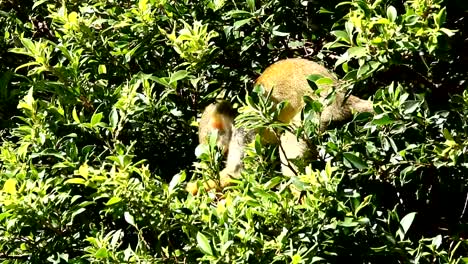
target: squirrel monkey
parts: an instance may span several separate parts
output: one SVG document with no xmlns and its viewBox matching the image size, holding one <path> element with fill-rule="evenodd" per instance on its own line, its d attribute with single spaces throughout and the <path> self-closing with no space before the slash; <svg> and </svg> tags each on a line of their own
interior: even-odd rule
<svg viewBox="0 0 468 264">
<path fill-rule="evenodd" d="M 266 94 L 271 92 L 271 99 L 276 103 L 283 101 L 288 102 L 277 119 L 282 122 L 300 124 L 301 120 L 301 111 L 304 106 L 303 98 L 304 94 L 317 99 L 307 80 L 308 75 L 317 74 L 332 79 L 336 85 L 337 81 L 335 76 L 318 63 L 304 59 L 297 58 L 281 60 L 269 66 L 256 81 L 254 85 L 263 85 Z M 213 129 L 218 129 L 218 144 L 227 155 L 226 167 L 221 171 L 219 187 L 223 188 L 229 184 L 229 178 L 237 177 L 242 169 L 242 161 L 245 145 L 254 139 L 254 131 L 247 131 L 242 128 L 234 128 L 235 112 L 229 102 L 220 101 L 210 105 L 205 109 L 200 122 L 199 133 L 200 143 L 206 143 L 207 136 Z M 373 112 L 372 102 L 361 99 L 352 95 L 346 98 L 343 92 L 338 91 L 335 95 L 335 100 L 328 105 L 324 105 L 320 118 L 320 129 L 325 130 L 329 123 L 336 121 L 343 121 L 352 117 L 352 112 Z M 293 133 L 285 132 L 280 139 L 284 151 L 280 151 L 280 158 L 282 162 L 282 172 L 286 175 L 293 175 L 296 173 L 287 165 L 289 159 L 295 159 L 303 156 L 308 149 L 305 141 L 297 138 Z M 192 182 L 186 189 L 193 194 L 197 191 Z M 320 97 L 325 98 L 329 92 L 326 88 L 321 92 Z M 216 185 L 212 182 L 207 182 L 204 187 L 212 188 Z"/>
</svg>

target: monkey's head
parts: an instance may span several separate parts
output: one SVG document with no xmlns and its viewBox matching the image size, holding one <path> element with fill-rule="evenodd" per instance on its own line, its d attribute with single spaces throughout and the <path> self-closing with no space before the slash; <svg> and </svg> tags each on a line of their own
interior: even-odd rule
<svg viewBox="0 0 468 264">
<path fill-rule="evenodd" d="M 222 150 L 224 154 L 227 154 L 229 145 L 231 138 L 233 130 L 234 123 L 234 119 L 236 115 L 236 112 L 233 108 L 230 102 L 223 100 L 218 100 L 217 102 L 213 103 L 206 107 L 203 113 L 200 121 L 199 130 L 199 142 L 202 144 L 207 143 L 209 135 L 215 131 L 217 131 L 218 135 L 217 145 Z"/>
</svg>

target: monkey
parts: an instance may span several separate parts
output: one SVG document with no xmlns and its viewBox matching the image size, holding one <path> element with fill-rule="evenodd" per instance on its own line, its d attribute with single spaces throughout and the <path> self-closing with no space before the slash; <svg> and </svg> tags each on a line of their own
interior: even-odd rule
<svg viewBox="0 0 468 264">
<path fill-rule="evenodd" d="M 329 95 L 331 86 L 338 85 L 338 79 L 328 69 L 316 62 L 300 58 L 293 58 L 278 61 L 266 68 L 259 78 L 255 81 L 255 85 L 261 85 L 274 103 L 287 102 L 278 117 L 278 121 L 288 124 L 292 123 L 299 125 L 301 121 L 301 112 L 304 105 L 303 96 L 307 95 L 314 99 L 323 99 Z M 200 143 L 205 143 L 207 135 L 214 130 L 218 130 L 218 145 L 227 156 L 225 168 L 221 171 L 219 187 L 212 181 L 205 183 L 205 187 L 210 189 L 214 188 L 221 189 L 228 185 L 231 178 L 236 178 L 240 175 L 245 146 L 254 139 L 255 131 L 249 131 L 243 128 L 235 128 L 234 121 L 236 113 L 228 101 L 219 101 L 208 106 L 203 112 L 199 128 L 199 137 Z M 373 105 L 371 101 L 364 100 L 352 95 L 348 97 L 341 91 L 336 91 L 334 101 L 324 107 L 320 114 L 319 127 L 320 131 L 324 131 L 330 123 L 350 119 L 354 112 L 368 112 L 373 113 Z M 291 176 L 297 174 L 293 166 L 287 166 L 288 160 L 302 157 L 309 148 L 304 139 L 298 138 L 293 133 L 286 131 L 275 143 L 271 136 L 261 134 L 267 143 L 281 144 L 285 150 L 280 152 L 280 159 L 282 163 L 282 173 Z M 308 82 L 307 77 L 314 74 L 320 75 L 333 80 L 333 85 L 322 90 L 317 98 Z M 187 184 L 187 190 L 193 194 L 195 189 L 192 182 L 191 189 Z"/>
</svg>

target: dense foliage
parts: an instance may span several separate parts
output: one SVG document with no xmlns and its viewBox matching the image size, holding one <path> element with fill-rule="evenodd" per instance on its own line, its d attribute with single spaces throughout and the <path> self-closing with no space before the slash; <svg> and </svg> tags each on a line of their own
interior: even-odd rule
<svg viewBox="0 0 468 264">
<path fill-rule="evenodd" d="M 468 94 L 467 87 L 468 51 L 467 4 L 462 0 L 360 0 L 338 1 L 258 0 L 236 1 L 214 0 L 67 1 L 47 0 L 32 1 L 0 0 L 0 163 L 0 262 L 5 263 L 159 263 L 208 263 L 334 263 L 343 261 L 361 263 L 468 263 Z M 221 193 L 204 191 L 201 179 L 216 178 L 223 165 L 213 137 L 209 146 L 197 149 L 197 115 L 218 96 L 233 101 L 240 110 L 239 123 L 251 127 L 273 126 L 278 109 L 251 94 L 253 81 L 270 63 L 286 57 L 302 57 L 318 61 L 336 72 L 347 89 L 374 102 L 375 115 L 359 113 L 351 122 L 335 126 L 321 134 L 315 125 L 321 104 L 309 101 L 304 112 L 304 125 L 298 131 L 316 144 L 319 156 L 295 178 L 279 174 L 277 148 L 261 144 L 259 136 L 248 148 L 242 178 Z M 183 190 L 189 180 L 198 182 L 201 191 L 195 197 Z"/>
</svg>

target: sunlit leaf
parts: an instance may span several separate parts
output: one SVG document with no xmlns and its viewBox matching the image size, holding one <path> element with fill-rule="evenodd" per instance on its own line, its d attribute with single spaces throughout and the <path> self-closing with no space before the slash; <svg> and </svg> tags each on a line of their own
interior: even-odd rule
<svg viewBox="0 0 468 264">
<path fill-rule="evenodd" d="M 412 223 L 413 223 L 414 217 L 415 219 L 416 212 L 412 212 L 403 217 L 401 221 L 400 222 L 400 227 L 397 232 L 396 235 L 396 236 L 400 237 L 400 240 L 403 240 Z"/>
<path fill-rule="evenodd" d="M 196 237 L 198 245 L 198 246 L 203 253 L 208 255 L 212 256 L 213 254 L 208 238 L 203 234 L 200 232 L 198 232 Z"/>
<path fill-rule="evenodd" d="M 120 202 L 122 199 L 118 197 L 112 197 L 106 204 L 107 206 L 115 204 Z"/>
<path fill-rule="evenodd" d="M 14 195 L 15 195 L 17 191 L 16 188 L 16 183 L 17 183 L 16 179 L 12 178 L 6 180 L 3 187 L 3 191 L 9 194 Z"/>
<path fill-rule="evenodd" d="M 395 21 L 397 17 L 397 11 L 395 7 L 391 6 L 390 5 L 387 9 L 387 17 L 390 21 L 395 22 Z"/>
<path fill-rule="evenodd" d="M 124 214 L 124 217 L 125 221 L 131 225 L 135 226 L 134 219 L 134 218 L 127 210 Z"/>
</svg>

